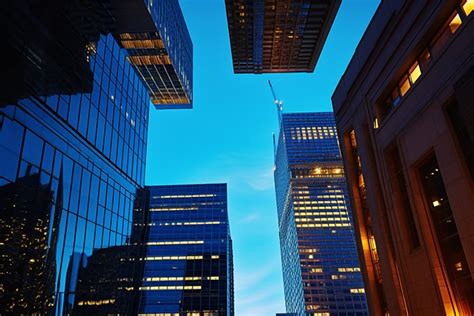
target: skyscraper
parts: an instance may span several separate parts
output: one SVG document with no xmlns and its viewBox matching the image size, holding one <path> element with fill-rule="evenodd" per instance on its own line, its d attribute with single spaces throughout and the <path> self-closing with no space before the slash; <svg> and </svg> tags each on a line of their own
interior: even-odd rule
<svg viewBox="0 0 474 316">
<path fill-rule="evenodd" d="M 371 315 L 474 315 L 474 123 L 474 58 L 474 12 L 474 0 L 430 2 L 388 0 L 381 2 L 334 93 L 332 98 L 354 211 L 355 229 Z"/>
<path fill-rule="evenodd" d="M 144 212 L 144 236 L 140 244 L 142 257 L 135 260 L 144 262 L 142 284 L 134 290 L 139 291 L 139 314 L 178 315 L 206 315 L 210 316 L 233 315 L 234 311 L 233 292 L 233 257 L 227 209 L 227 184 L 196 184 L 188 185 L 153 186 L 146 187 L 148 198 L 148 207 L 140 211 Z"/>
<path fill-rule="evenodd" d="M 274 172 L 276 192 L 286 308 L 288 313 L 323 315 L 336 315 L 340 313 L 351 313 L 351 315 L 368 315 L 363 284 L 352 227 L 352 217 L 337 136 L 333 113 L 292 113 L 282 115 Z"/>
<path fill-rule="evenodd" d="M 306 0 L 301 1 L 291 0 L 225 0 L 234 71 L 236 73 L 270 73 L 293 72 L 313 72 L 340 5 L 341 0 L 326 0 L 322 1 Z"/>
<path fill-rule="evenodd" d="M 176 94 L 187 93 L 186 103 L 191 100 L 191 62 L 192 45 L 176 0 L 161 1 L 162 6 L 152 6 L 152 1 L 51 1 L 40 4 L 34 1 L 7 1 L 2 4 L 1 20 L 10 26 L 5 29 L 3 46 L 6 58 L 1 60 L 0 131 L 0 296 L 0 314 L 52 314 L 75 313 L 75 306 L 96 306 L 113 304 L 113 293 L 101 284 L 99 274 L 95 285 L 84 285 L 83 278 L 101 256 L 107 257 L 112 251 L 128 243 L 132 229 L 133 202 L 138 188 L 143 188 L 150 95 L 154 104 L 179 105 L 183 99 Z M 94 289 L 87 301 L 78 301 L 78 289 Z M 170 79 L 164 78 L 155 70 L 162 67 L 177 74 Z M 181 81 L 184 92 L 174 89 L 177 81 Z M 161 99 L 155 97 L 165 90 L 167 94 Z M 159 89 L 149 84 L 150 79 L 157 83 Z M 122 8 L 127 3 L 131 8 Z"/>
</svg>

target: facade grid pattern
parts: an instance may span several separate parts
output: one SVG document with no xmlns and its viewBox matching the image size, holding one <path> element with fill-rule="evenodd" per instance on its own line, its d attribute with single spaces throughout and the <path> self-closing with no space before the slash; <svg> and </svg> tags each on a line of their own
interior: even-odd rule
<svg viewBox="0 0 474 316">
<path fill-rule="evenodd" d="M 364 286 L 362 279 L 352 226 L 352 218 L 337 137 L 334 118 L 331 113 L 296 113 L 283 115 L 277 151 L 275 177 L 284 280 L 286 305 L 288 313 L 306 314 L 321 313 L 321 315 L 368 315 Z M 296 256 L 296 260 L 289 260 Z"/>
</svg>

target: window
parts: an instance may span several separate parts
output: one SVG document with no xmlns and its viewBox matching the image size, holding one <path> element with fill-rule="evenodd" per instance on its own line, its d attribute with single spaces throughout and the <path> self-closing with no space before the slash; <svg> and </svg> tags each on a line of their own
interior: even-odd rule
<svg viewBox="0 0 474 316">
<path fill-rule="evenodd" d="M 461 19 L 459 15 L 460 14 L 455 14 L 455 16 L 450 20 L 449 24 L 449 28 L 451 32 L 451 33 L 455 33 L 459 27 L 462 23 Z"/>
<path fill-rule="evenodd" d="M 426 203 L 432 223 L 434 232 L 441 252 L 442 260 L 457 301 L 461 308 L 461 314 L 465 315 L 469 315 L 474 312 L 474 308 L 473 304 L 468 302 L 474 302 L 474 294 L 472 291 L 472 282 L 469 269 L 457 228 L 456 222 L 452 212 L 439 166 L 435 157 L 431 156 L 419 169 L 422 186 L 424 190 Z"/>
<path fill-rule="evenodd" d="M 458 141 L 459 146 L 463 154 L 465 161 L 473 179 L 474 179 L 474 141 L 473 136 L 474 128 L 469 118 L 474 116 L 474 111 L 473 106 L 467 103 L 461 104 L 454 102 L 447 107 L 447 112 Z"/>
<path fill-rule="evenodd" d="M 376 106 L 378 118 L 382 120 L 390 113 L 392 109 L 400 104 L 402 97 L 404 97 L 421 76 L 432 59 L 432 53 L 436 55 L 441 54 L 447 43 L 453 36 L 474 8 L 474 0 L 464 0 L 461 4 L 461 6 L 456 9 L 446 23 L 438 32 L 429 46 L 422 52 L 414 63 L 403 76 L 399 82 L 392 91 L 387 98 L 388 93 L 382 96 Z M 464 13 L 465 15 L 462 14 L 461 9 Z"/>
<path fill-rule="evenodd" d="M 414 62 L 416 63 L 410 68 L 409 73 L 409 77 L 412 84 L 414 84 L 418 79 L 421 75 L 421 70 L 419 65 L 418 62 Z M 429 52 L 428 53 L 429 55 Z"/>
<path fill-rule="evenodd" d="M 462 8 L 467 18 L 470 14 L 474 9 L 474 0 L 464 0 L 462 4 Z"/>
<path fill-rule="evenodd" d="M 395 106 L 396 106 L 400 103 L 401 99 L 399 92 L 398 87 L 394 89 L 391 96 L 392 105 Z"/>
<path fill-rule="evenodd" d="M 399 85 L 401 94 L 402 97 L 406 95 L 406 94 L 410 88 L 410 83 L 408 77 L 405 75 L 401 81 Z"/>
</svg>

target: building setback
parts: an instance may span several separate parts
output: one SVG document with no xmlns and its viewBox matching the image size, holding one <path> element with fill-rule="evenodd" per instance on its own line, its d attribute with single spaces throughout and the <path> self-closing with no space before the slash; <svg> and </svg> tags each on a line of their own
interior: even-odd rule
<svg viewBox="0 0 474 316">
<path fill-rule="evenodd" d="M 288 314 L 336 315 L 340 313 L 355 315 L 368 315 L 363 284 L 352 227 L 351 211 L 337 137 L 334 117 L 332 113 L 284 113 L 282 118 L 274 171 L 276 191 L 286 308 Z"/>
<path fill-rule="evenodd" d="M 273 73 L 296 72 L 313 72 L 340 4 L 341 0 L 326 0 L 322 1 L 306 0 L 301 1 L 291 0 L 225 0 L 234 71 L 236 73 Z"/>
<path fill-rule="evenodd" d="M 474 313 L 474 169 L 474 98 L 472 92 L 474 88 L 474 25 L 473 20 L 474 0 L 430 2 L 393 0 L 382 2 L 376 12 L 332 98 L 354 212 L 355 229 L 371 315 L 470 315 Z"/>
<path fill-rule="evenodd" d="M 150 186 L 146 188 L 148 199 L 144 213 L 145 220 L 141 255 L 136 261 L 144 262 L 142 283 L 134 290 L 139 290 L 138 313 L 145 315 L 204 315 L 213 316 L 234 314 L 232 241 L 230 235 L 227 207 L 227 184 L 197 184 L 190 185 Z"/>
<path fill-rule="evenodd" d="M 153 71 L 145 74 L 132 57 L 138 55 L 145 65 L 156 64 L 155 59 L 142 56 L 166 55 L 170 59 L 165 63 L 168 70 L 174 69 L 186 88 L 185 78 L 191 78 L 189 56 L 192 46 L 177 1 L 167 0 L 168 6 L 160 6 L 160 14 L 169 18 L 157 17 L 158 11 L 147 2 L 133 0 L 126 2 L 135 9 L 123 10 L 124 1 L 96 2 L 49 1 L 47 5 L 39 5 L 31 1 L 7 1 L 1 15 L 6 24 L 12 26 L 5 29 L 3 47 L 6 58 L 1 60 L 0 131 L 0 314 L 83 314 L 76 309 L 90 307 L 91 314 L 97 314 L 93 308 L 117 305 L 118 300 L 125 303 L 119 313 L 130 311 L 128 301 L 117 297 L 117 284 L 105 285 L 104 280 L 117 280 L 117 275 L 110 275 L 121 269 L 103 269 L 110 263 L 123 268 L 119 263 L 129 255 L 128 245 L 132 239 L 133 206 L 137 190 L 143 187 L 144 181 L 149 103 L 158 90 L 146 83 L 152 79 L 159 83 L 162 78 Z M 141 37 L 152 32 L 156 43 L 158 37 L 168 39 L 159 50 L 151 49 L 145 55 L 142 47 L 151 43 Z M 159 89 L 167 89 L 169 81 L 165 80 Z M 128 34 L 137 42 L 126 42 L 129 38 L 123 34 Z M 187 55 L 182 58 L 180 46 Z"/>
</svg>

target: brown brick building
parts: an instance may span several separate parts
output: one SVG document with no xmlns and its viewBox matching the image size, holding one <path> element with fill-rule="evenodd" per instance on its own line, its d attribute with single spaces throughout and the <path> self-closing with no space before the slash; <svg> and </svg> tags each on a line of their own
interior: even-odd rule
<svg viewBox="0 0 474 316">
<path fill-rule="evenodd" d="M 418 1 L 386 0 L 381 3 L 374 16 L 333 96 L 333 103 L 353 207 L 357 239 L 371 315 L 474 315 L 474 21 L 474 0 L 452 1 Z"/>
</svg>

